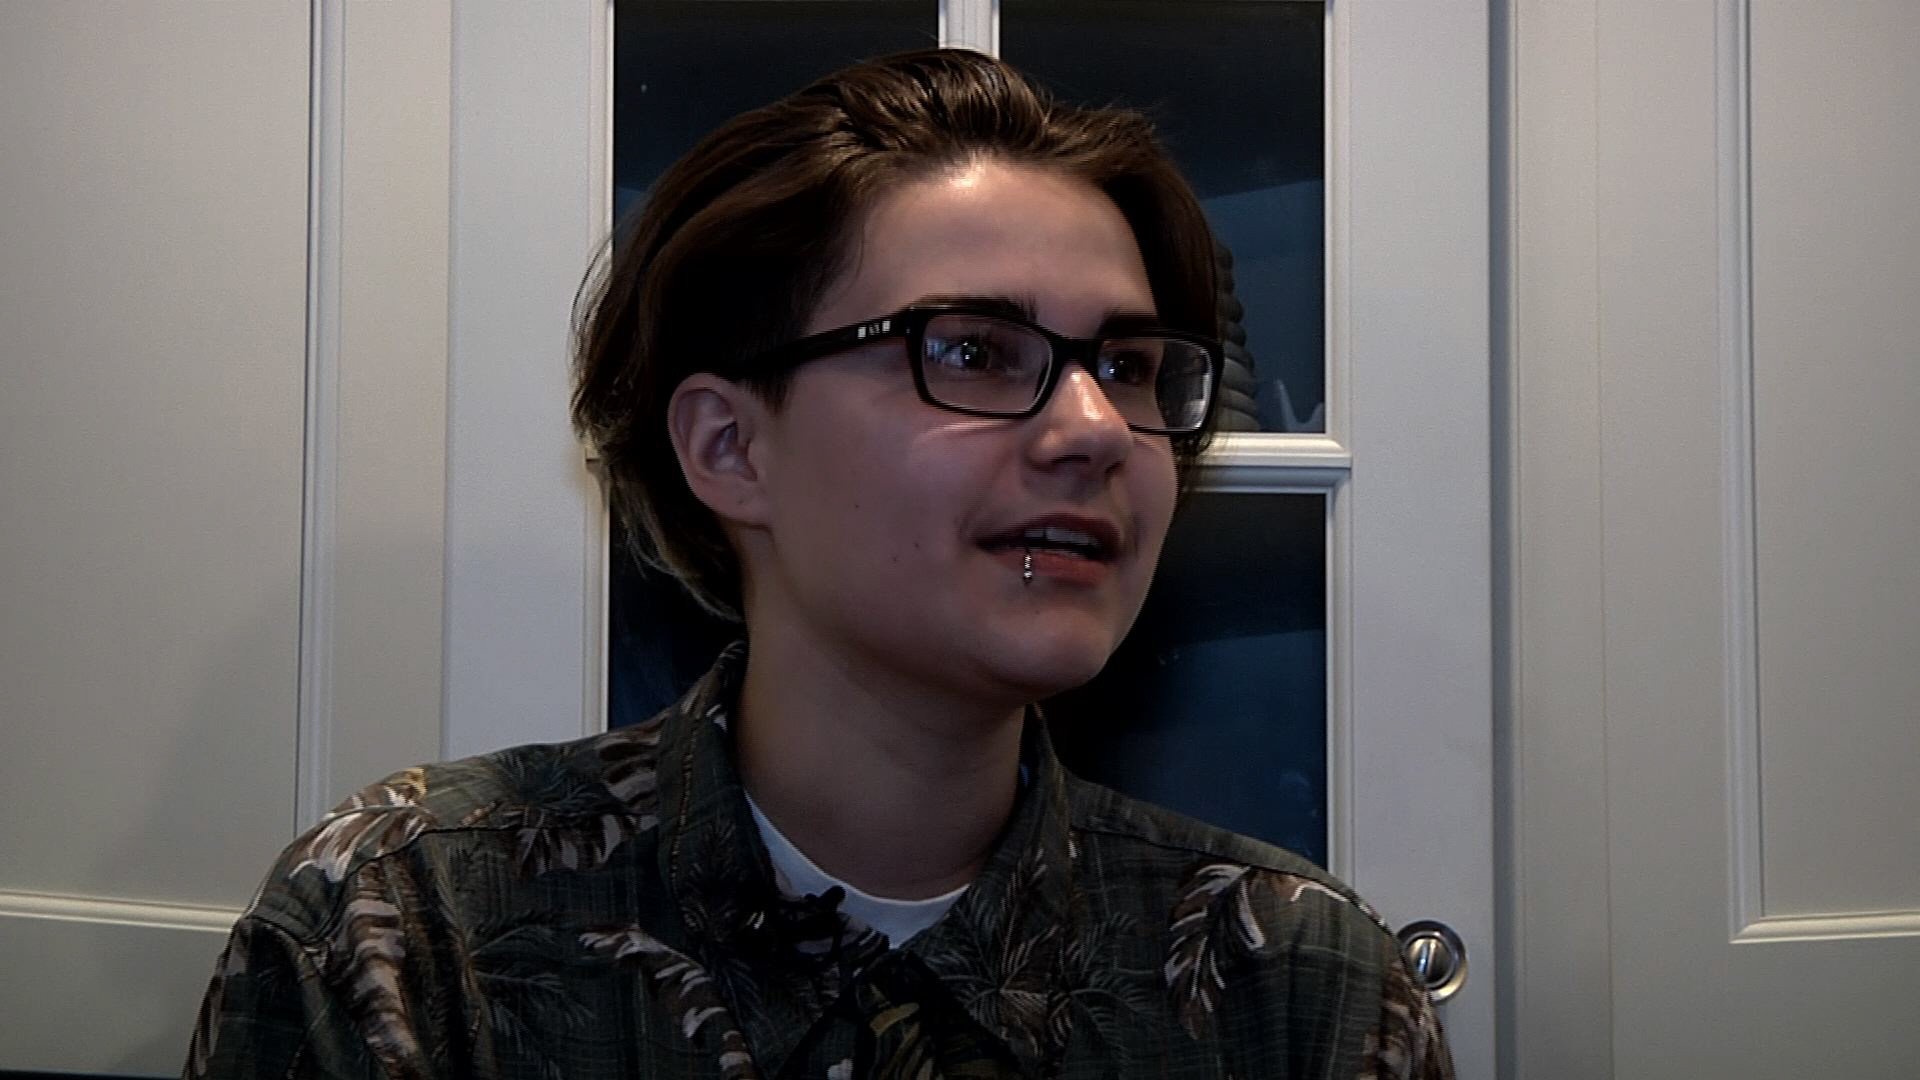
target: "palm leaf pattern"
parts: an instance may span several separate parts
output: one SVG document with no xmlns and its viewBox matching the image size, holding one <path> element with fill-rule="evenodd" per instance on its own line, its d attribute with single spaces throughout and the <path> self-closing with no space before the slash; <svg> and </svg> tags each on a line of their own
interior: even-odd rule
<svg viewBox="0 0 1920 1080">
<path fill-rule="evenodd" d="M 1058 924 L 1038 919 L 1018 919 L 1014 916 L 1038 894 L 1047 875 L 1046 861 L 1038 848 L 1022 854 L 1004 888 L 971 905 L 964 900 L 951 916 L 961 921 L 966 930 L 951 953 L 927 958 L 931 970 L 938 975 L 975 1021 L 1037 1058 L 1064 1045 L 1066 1022 L 1063 997 L 1056 981 L 1060 936 Z"/>
<path fill-rule="evenodd" d="M 591 1011 L 580 1002 L 552 959 L 560 950 L 561 934 L 546 913 L 524 912 L 514 916 L 489 920 L 479 925 L 465 938 L 463 972 L 472 998 L 479 1003 L 491 1030 L 507 1039 L 519 1053 L 535 1062 L 547 1080 L 560 1080 L 564 1072 L 553 1049 L 592 1021 Z"/>
<path fill-rule="evenodd" d="M 1396 960 L 1387 964 L 1382 981 L 1382 1012 L 1380 1026 L 1368 1034 L 1362 1057 L 1362 1069 L 1356 1080 L 1408 1080 L 1413 1077 L 1452 1080 L 1451 1060 L 1445 1051 L 1443 1036 L 1426 991 L 1415 984 L 1404 964 Z"/>
<path fill-rule="evenodd" d="M 1114 961 L 1116 945 L 1140 931 L 1135 919 L 1120 911 L 1096 920 L 1055 920 L 1018 917 L 1044 893 L 1050 863 L 1044 846 L 1024 853 L 1003 889 L 988 893 L 984 903 L 959 909 L 954 916 L 968 932 L 956 938 L 954 950 L 927 958 L 928 967 L 975 1021 L 1033 1060 L 1052 1061 L 1065 1051 L 1077 1020 L 1090 1020 L 1124 1074 L 1130 1067 L 1124 1024 L 1154 1008 L 1154 970 L 1126 967 Z M 1065 845 L 1069 864 L 1079 851 L 1071 831 Z"/>
<path fill-rule="evenodd" d="M 596 869 L 606 864 L 617 849 L 628 840 L 656 826 L 657 818 L 651 816 L 641 817 L 625 814 L 601 814 L 582 820 L 551 821 L 549 815 L 528 815 L 518 834 L 516 863 L 523 875 L 538 876 L 561 870 L 577 871 Z"/>
<path fill-rule="evenodd" d="M 1275 949 L 1260 911 L 1298 902 L 1307 892 L 1322 893 L 1345 905 L 1347 899 L 1333 889 L 1304 877 L 1232 863 L 1213 863 L 1201 865 L 1189 875 L 1171 914 L 1170 943 L 1162 974 L 1183 1028 L 1196 1038 L 1203 1038 L 1212 1029 L 1212 1018 L 1228 981 L 1222 964 L 1242 959 L 1274 955 Z"/>
<path fill-rule="evenodd" d="M 1137 924 L 1125 913 L 1115 913 L 1100 921 L 1078 928 L 1069 937 L 1061 958 L 1064 984 L 1071 988 L 1050 1015 L 1050 1035 L 1058 1046 L 1065 1047 L 1071 1032 L 1073 1010 L 1086 1014 L 1102 1037 L 1123 1076 L 1132 1073 L 1129 1042 L 1124 1036 L 1124 1024 L 1145 1015 L 1154 1005 L 1151 989 L 1154 971 L 1125 967 L 1114 961 L 1116 943 L 1139 932 Z"/>
<path fill-rule="evenodd" d="M 652 816 L 658 813 L 657 765 L 665 718 L 663 714 L 643 723 L 619 729 L 600 740 L 596 748 L 606 787 L 616 798 L 642 815 Z"/>
<path fill-rule="evenodd" d="M 566 790 L 549 790 L 539 809 L 522 813 L 516 861 L 522 875 L 537 876 L 562 870 L 579 871 L 602 868 L 624 843 L 658 826 L 658 753 L 665 721 L 658 717 L 643 724 L 621 729 L 596 740 L 592 751 L 599 783 L 579 783 L 574 773 L 564 772 L 551 783 Z M 604 807 L 608 793 L 627 809 L 623 812 L 590 812 Z"/>
<path fill-rule="evenodd" d="M 396 1080 L 426 1076 L 419 1037 L 400 978 L 406 958 L 406 940 L 400 910 L 369 881 L 346 904 L 339 940 L 348 948 L 332 975 L 361 1034 L 388 1075 Z"/>
<path fill-rule="evenodd" d="M 869 1028 L 877 1039 L 895 1039 L 894 1044 L 875 1080 L 930 1080 L 939 1075 L 933 1053 L 933 1048 L 915 1017 L 921 1007 L 916 1003 L 908 1003 L 884 1009 L 870 1018 Z"/>
<path fill-rule="evenodd" d="M 618 961 L 636 961 L 658 989 L 669 1012 L 678 1016 L 683 1037 L 690 1039 L 711 1023 L 720 1047 L 719 1063 L 723 1080 L 758 1080 L 759 1074 L 742 1031 L 720 996 L 714 980 L 700 964 L 636 926 L 608 931 L 588 931 L 579 938 L 585 948 Z"/>
<path fill-rule="evenodd" d="M 189 1049 L 189 1075 L 195 1077 L 205 1076 L 212 1057 L 219 1030 L 219 1021 L 228 980 L 245 975 L 248 969 L 245 930 L 238 930 L 229 940 L 219 959 L 207 993 L 201 1003 Z"/>
<path fill-rule="evenodd" d="M 426 772 L 416 767 L 399 773 L 359 791 L 327 815 L 305 839 L 295 844 L 295 860 L 287 876 L 292 877 L 309 868 L 321 870 L 331 884 L 342 881 L 357 857 L 373 859 L 401 848 L 438 822 L 436 818 L 419 804 L 427 789 Z"/>
<path fill-rule="evenodd" d="M 964 1022 L 950 1002 L 942 1003 L 937 996 L 914 995 L 918 1000 L 893 1001 L 877 987 L 870 984 L 857 989 L 868 1029 L 874 1035 L 874 1062 L 865 1075 L 874 1080 L 1001 1080 L 1016 1073 L 1017 1066 L 991 1037 Z M 846 1076 L 854 1076 L 854 1062 L 847 1062 Z"/>
<path fill-rule="evenodd" d="M 991 949 L 983 984 L 962 1001 L 975 1019 L 1013 1041 L 1024 1044 L 1029 1054 L 1039 1057 L 1063 1037 L 1049 965 L 1035 962 L 1057 938 L 1057 930 L 1049 925 L 1031 936 L 1008 933 L 1001 935 L 997 948 Z"/>
</svg>

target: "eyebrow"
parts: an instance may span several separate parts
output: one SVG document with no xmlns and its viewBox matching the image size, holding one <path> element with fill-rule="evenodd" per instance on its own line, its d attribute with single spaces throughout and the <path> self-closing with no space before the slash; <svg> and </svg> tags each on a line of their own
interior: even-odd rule
<svg viewBox="0 0 1920 1080">
<path fill-rule="evenodd" d="M 1032 296 L 955 294 L 926 296 L 916 300 L 914 304 L 955 304 L 975 308 L 986 314 L 1014 318 L 1038 325 L 1037 304 Z M 1165 329 L 1165 325 L 1153 311 L 1115 308 L 1106 312 L 1095 336 L 1105 337 L 1149 330 Z"/>
</svg>

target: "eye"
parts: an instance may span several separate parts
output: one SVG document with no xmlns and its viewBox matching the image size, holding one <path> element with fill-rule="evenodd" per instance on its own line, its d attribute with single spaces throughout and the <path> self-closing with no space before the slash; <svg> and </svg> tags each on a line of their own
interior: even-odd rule
<svg viewBox="0 0 1920 1080">
<path fill-rule="evenodd" d="M 1005 367 L 1008 361 L 1004 349 L 998 348 L 991 339 L 983 336 L 950 337 L 937 340 L 929 339 L 926 347 L 927 359 L 941 366 L 959 371 L 989 372 Z"/>
<path fill-rule="evenodd" d="M 999 324 L 993 320 L 945 317 L 929 325 L 924 337 L 923 356 L 929 370 L 944 376 L 965 376 L 1024 375 L 1030 368 L 1036 344 L 1031 335 L 1014 326 Z M 1037 343 L 1044 350 L 1045 342 Z"/>
<path fill-rule="evenodd" d="M 1098 376 L 1102 382 L 1127 386 L 1150 386 L 1155 382 L 1160 368 L 1164 347 L 1162 343 L 1149 340 L 1125 340 L 1108 343 L 1101 351 Z"/>
</svg>

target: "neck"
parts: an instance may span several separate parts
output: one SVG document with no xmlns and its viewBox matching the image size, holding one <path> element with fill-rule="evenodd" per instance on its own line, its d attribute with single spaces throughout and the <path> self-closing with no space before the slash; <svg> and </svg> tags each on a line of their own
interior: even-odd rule
<svg viewBox="0 0 1920 1080">
<path fill-rule="evenodd" d="M 788 839 L 826 872 L 872 895 L 896 899 L 918 899 L 941 895 L 970 882 L 980 870 L 1011 813 L 1016 795 L 1024 709 L 943 700 L 938 694 L 824 653 L 812 643 L 772 634 L 752 638 L 738 715 L 736 737 L 743 781 L 764 813 Z"/>
</svg>

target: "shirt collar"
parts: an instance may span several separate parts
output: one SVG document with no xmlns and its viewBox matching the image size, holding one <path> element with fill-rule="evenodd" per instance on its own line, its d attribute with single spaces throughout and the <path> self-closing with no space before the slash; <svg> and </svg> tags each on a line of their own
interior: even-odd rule
<svg viewBox="0 0 1920 1080">
<path fill-rule="evenodd" d="M 1056 758 L 1040 711 L 1034 707 L 1029 713 L 1022 749 L 1029 775 L 1007 827 L 974 884 L 939 923 L 909 941 L 901 951 L 917 959 L 946 986 L 990 986 L 971 1000 L 967 1010 L 1014 1051 L 1029 1073 L 1044 1074 L 1065 1050 L 1068 1035 L 1066 997 L 1076 983 L 1079 961 L 1084 959 L 1076 936 L 1088 924 L 1084 898 L 1075 885 L 1076 846 L 1071 831 L 1064 770 Z"/>
<path fill-rule="evenodd" d="M 840 914 L 834 899 L 781 894 L 747 805 L 737 767 L 731 725 L 746 667 L 747 644 L 739 641 L 725 649 L 711 669 L 669 713 L 660 759 L 661 866 L 690 938 L 743 1005 L 745 1031 L 765 1073 L 776 1076 L 797 1042 L 833 1001 L 863 974 L 889 965 L 921 971 L 949 985 L 984 977 L 1009 990 L 968 1006 L 975 1019 L 997 1035 L 1034 1071 L 1065 1044 L 1050 1004 L 1061 992 L 1062 955 L 1083 915 L 1071 878 L 1075 851 L 1069 827 L 1065 778 L 1037 709 L 1030 711 L 1022 746 L 1027 778 L 1007 826 L 976 881 L 939 922 L 889 954 L 885 938 Z"/>
</svg>

